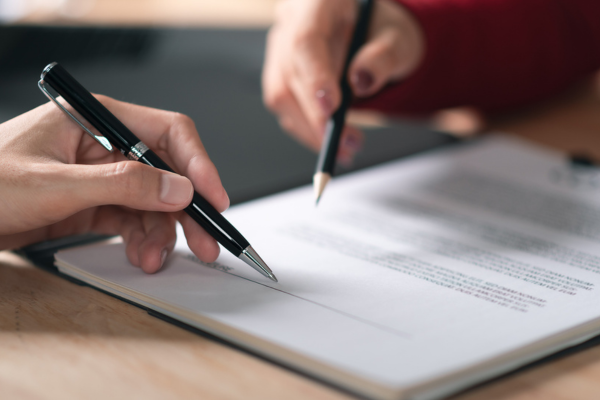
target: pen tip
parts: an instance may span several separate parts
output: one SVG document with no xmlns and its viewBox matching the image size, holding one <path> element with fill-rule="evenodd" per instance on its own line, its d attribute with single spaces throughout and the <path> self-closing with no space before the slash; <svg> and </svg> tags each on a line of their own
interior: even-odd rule
<svg viewBox="0 0 600 400">
<path fill-rule="evenodd" d="M 313 186 L 316 202 L 316 206 L 319 202 L 325 188 L 331 178 L 331 174 L 321 172 L 317 172 L 313 177 Z"/>
<path fill-rule="evenodd" d="M 266 277 L 267 277 L 275 282 L 279 282 L 275 276 L 270 268 L 266 264 L 262 259 L 251 246 L 246 247 L 238 257 L 261 274 Z"/>
</svg>

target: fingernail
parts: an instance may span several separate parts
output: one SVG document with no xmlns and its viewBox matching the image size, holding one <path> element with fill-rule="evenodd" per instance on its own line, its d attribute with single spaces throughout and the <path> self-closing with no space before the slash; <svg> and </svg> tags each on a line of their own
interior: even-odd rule
<svg viewBox="0 0 600 400">
<path fill-rule="evenodd" d="M 161 253 L 161 267 L 163 266 L 167 257 L 168 253 L 167 249 L 163 249 Z"/>
<path fill-rule="evenodd" d="M 374 82 L 374 79 L 371 73 L 365 70 L 359 70 L 354 74 L 352 78 L 352 82 L 357 93 L 357 95 L 364 95 L 368 94 Z"/>
<path fill-rule="evenodd" d="M 190 181 L 186 178 L 176 174 L 168 173 L 163 173 L 161 180 L 161 187 L 160 200 L 165 203 L 177 205 L 184 204 L 191 199 L 193 188 Z"/>
<path fill-rule="evenodd" d="M 342 145 L 347 149 L 353 153 L 357 152 L 357 151 L 361 150 L 363 145 L 362 140 L 352 135 L 346 135 L 342 144 Z"/>
<path fill-rule="evenodd" d="M 316 93 L 316 97 L 319 104 L 324 115 L 329 116 L 333 113 L 333 103 L 331 99 L 331 95 L 325 90 L 318 90 Z"/>
</svg>

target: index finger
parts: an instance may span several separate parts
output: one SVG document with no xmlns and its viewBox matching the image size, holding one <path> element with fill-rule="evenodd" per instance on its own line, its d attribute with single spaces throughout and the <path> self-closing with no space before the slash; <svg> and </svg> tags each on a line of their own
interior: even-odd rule
<svg viewBox="0 0 600 400">
<path fill-rule="evenodd" d="M 151 149 L 156 152 L 167 154 L 169 158 L 164 160 L 179 173 L 188 177 L 194 185 L 195 190 L 205 198 L 220 212 L 228 208 L 229 204 L 229 199 L 223 186 L 216 168 L 210 159 L 203 145 L 193 122 L 190 118 L 182 114 L 118 101 L 108 97 L 97 95 L 98 100 L 102 103 L 137 136 Z"/>
</svg>

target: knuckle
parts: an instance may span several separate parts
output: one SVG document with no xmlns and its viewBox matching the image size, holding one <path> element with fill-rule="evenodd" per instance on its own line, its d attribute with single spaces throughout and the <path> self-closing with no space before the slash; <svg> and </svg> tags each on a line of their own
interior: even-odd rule
<svg viewBox="0 0 600 400">
<path fill-rule="evenodd" d="M 283 108 L 287 102 L 289 97 L 289 92 L 283 88 L 279 87 L 266 87 L 263 96 L 263 102 L 267 108 L 274 112 L 280 112 Z"/>
<path fill-rule="evenodd" d="M 140 163 L 132 161 L 125 161 L 114 164 L 112 174 L 117 184 L 122 190 L 127 199 L 138 198 L 145 198 L 150 194 L 151 190 L 150 178 L 148 175 L 148 169 Z"/>
<path fill-rule="evenodd" d="M 386 35 L 383 36 L 375 52 L 375 56 L 388 70 L 392 70 L 399 65 L 402 64 L 404 58 L 402 52 L 402 47 L 399 39 L 394 31 L 388 31 Z"/>
<path fill-rule="evenodd" d="M 319 73 L 312 74 L 306 77 L 306 81 L 304 83 L 305 87 L 312 93 L 316 93 L 321 90 L 327 90 L 331 92 L 332 84 L 335 80 L 327 74 L 323 72 Z"/>
<path fill-rule="evenodd" d="M 319 40 L 319 36 L 312 27 L 307 27 L 296 32 L 292 41 L 292 47 L 299 51 L 303 52 L 310 51 L 313 49 L 315 42 Z"/>
<path fill-rule="evenodd" d="M 293 134 L 294 134 L 295 126 L 294 122 L 293 122 L 292 118 L 287 117 L 283 117 L 279 119 L 279 124 L 282 129 L 288 133 Z"/>
<path fill-rule="evenodd" d="M 195 124 L 193 120 L 188 116 L 184 114 L 176 112 L 173 113 L 172 121 L 172 125 L 177 128 L 183 128 L 183 130 L 195 129 Z"/>
<path fill-rule="evenodd" d="M 189 145 L 193 146 L 195 142 L 199 140 L 199 137 L 196 131 L 196 127 L 194 121 L 189 116 L 177 112 L 173 112 L 170 130 L 170 134 L 165 136 L 165 140 L 179 142 L 184 142 Z M 165 149 L 168 147 L 164 143 L 161 148 Z"/>
</svg>

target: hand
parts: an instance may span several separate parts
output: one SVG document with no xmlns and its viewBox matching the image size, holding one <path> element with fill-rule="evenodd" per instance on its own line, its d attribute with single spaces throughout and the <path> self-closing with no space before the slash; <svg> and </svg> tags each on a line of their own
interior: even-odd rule
<svg viewBox="0 0 600 400">
<path fill-rule="evenodd" d="M 180 114 L 124 103 L 102 96 L 96 96 L 108 109 L 176 171 L 187 177 L 159 170 L 134 161 L 128 161 L 117 151 L 111 154 L 77 126 L 51 102 L 0 125 L 0 250 L 14 248 L 39 241 L 91 231 L 106 234 L 120 234 L 126 243 L 127 255 L 131 263 L 152 274 L 160 268 L 175 242 L 175 219 L 181 222 L 191 249 L 202 261 L 213 262 L 219 254 L 219 244 L 182 211 L 191 201 L 194 188 L 221 212 L 229 206 L 229 200 L 218 175 L 203 146 L 193 123 L 189 118 Z"/>
<path fill-rule="evenodd" d="M 286 0 L 279 4 L 275 25 L 269 31 L 263 79 L 264 102 L 279 118 L 280 125 L 307 146 L 317 151 L 320 147 L 326 121 L 341 102 L 339 80 L 357 17 L 356 0 Z M 374 94 L 387 84 L 410 75 L 418 66 L 424 54 L 424 40 L 418 24 L 411 14 L 398 4 L 387 0 L 376 0 L 371 17 L 368 39 L 353 59 L 348 72 L 348 78 L 354 93 L 358 97 L 367 97 Z M 343 133 L 338 159 L 343 162 L 350 161 L 363 142 L 362 132 L 348 126 Z"/>
</svg>

